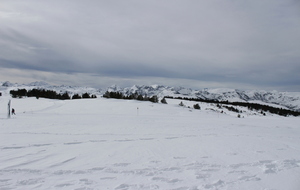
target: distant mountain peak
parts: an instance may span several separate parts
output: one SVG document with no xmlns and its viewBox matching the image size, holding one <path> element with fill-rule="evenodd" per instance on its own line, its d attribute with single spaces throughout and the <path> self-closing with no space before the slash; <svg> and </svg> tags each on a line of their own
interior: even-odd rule
<svg viewBox="0 0 300 190">
<path fill-rule="evenodd" d="M 5 82 L 1 85 L 5 87 L 11 87 L 16 85 L 8 81 Z"/>
<path fill-rule="evenodd" d="M 111 92 L 112 91 L 121 91 L 122 89 L 122 88 L 115 84 L 113 85 L 111 85 L 111 86 L 107 88 L 107 91 Z"/>
</svg>

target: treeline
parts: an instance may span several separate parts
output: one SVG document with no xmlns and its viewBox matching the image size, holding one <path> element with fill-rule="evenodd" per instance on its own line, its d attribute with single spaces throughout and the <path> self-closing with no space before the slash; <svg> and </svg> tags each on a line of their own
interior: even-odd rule
<svg viewBox="0 0 300 190">
<path fill-rule="evenodd" d="M 281 108 L 276 108 L 271 106 L 258 104 L 256 103 L 241 102 L 237 102 L 221 101 L 208 99 L 194 98 L 189 98 L 183 97 L 185 98 L 179 97 L 165 96 L 165 98 L 176 99 L 191 101 L 202 102 L 209 103 L 213 103 L 218 105 L 216 106 L 220 106 L 220 104 L 227 105 L 239 106 L 246 107 L 250 110 L 254 110 L 262 112 L 260 113 L 267 112 L 283 116 L 300 116 L 300 112 L 295 111 Z M 239 110 L 231 106 L 232 107 L 226 106 L 222 106 L 229 110 L 236 112 L 240 112 Z"/>
<path fill-rule="evenodd" d="M 106 91 L 104 95 L 103 96 L 103 97 L 108 98 L 121 99 L 134 100 L 145 101 L 149 101 L 154 103 L 158 103 L 159 100 L 157 96 L 155 95 L 151 97 L 144 96 L 136 93 L 132 94 L 127 96 L 120 92 L 110 92 Z"/>
<path fill-rule="evenodd" d="M 97 98 L 97 96 L 95 95 L 90 95 L 87 93 L 81 94 L 83 95 L 75 94 L 71 97 L 67 92 L 61 94 L 56 92 L 56 91 L 41 89 L 32 89 L 27 91 L 26 89 L 19 89 L 17 90 L 11 90 L 10 93 L 13 98 L 31 97 L 42 98 L 54 99 L 65 100 L 73 99 L 90 98 Z"/>
</svg>

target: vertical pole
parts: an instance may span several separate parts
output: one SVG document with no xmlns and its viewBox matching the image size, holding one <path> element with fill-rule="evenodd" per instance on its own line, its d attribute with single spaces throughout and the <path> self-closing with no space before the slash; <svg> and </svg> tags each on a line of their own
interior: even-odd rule
<svg viewBox="0 0 300 190">
<path fill-rule="evenodd" d="M 137 106 L 137 117 L 139 114 L 139 108 Z"/>
<path fill-rule="evenodd" d="M 9 100 L 8 105 L 8 117 L 9 119 L 11 115 L 10 108 L 11 104 L 11 100 Z"/>
</svg>

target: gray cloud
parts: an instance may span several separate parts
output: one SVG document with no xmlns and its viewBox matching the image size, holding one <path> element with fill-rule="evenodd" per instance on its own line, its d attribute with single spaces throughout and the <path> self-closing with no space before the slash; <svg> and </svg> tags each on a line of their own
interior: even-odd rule
<svg viewBox="0 0 300 190">
<path fill-rule="evenodd" d="M 273 88 L 280 90 L 299 91 L 300 49 L 300 18 L 298 1 L 289 0 L 284 2 L 280 0 L 254 1 L 220 1 L 216 0 L 208 1 L 196 1 L 192 0 L 184 1 L 139 1 L 135 0 L 123 1 L 105 1 L 59 0 L 47 1 L 29 0 L 25 2 L 20 0 L 2 2 L 0 10 L 0 67 L 15 74 L 14 80 L 25 80 L 16 69 L 28 73 L 26 77 L 33 79 L 45 79 L 49 82 L 74 84 L 77 79 L 83 78 L 87 86 L 96 86 L 96 81 L 104 81 L 108 84 L 115 82 L 130 85 L 137 83 L 150 81 L 157 83 L 165 82 L 169 84 L 186 85 L 191 81 L 193 87 Z M 0 80 L 8 80 L 6 75 L 1 75 Z M 42 77 L 46 72 L 48 76 L 56 76 L 55 80 L 51 77 Z M 35 77 L 31 73 L 39 73 Z M 59 80 L 59 76 L 64 77 Z"/>
</svg>

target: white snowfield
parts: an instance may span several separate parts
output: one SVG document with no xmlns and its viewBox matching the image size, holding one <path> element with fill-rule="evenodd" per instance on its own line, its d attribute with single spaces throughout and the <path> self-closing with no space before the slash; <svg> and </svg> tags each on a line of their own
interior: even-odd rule
<svg viewBox="0 0 300 190">
<path fill-rule="evenodd" d="M 282 117 L 274 115 L 265 116 L 244 114 L 242 118 L 237 118 L 236 114 L 224 114 L 208 109 L 209 104 L 200 104 L 201 110 L 190 109 L 185 107 L 179 107 L 179 100 L 167 99 L 168 104 L 145 102 L 130 100 L 120 100 L 99 98 L 95 99 L 69 100 L 65 101 L 33 98 L 12 99 L 12 106 L 17 113 L 7 120 L 7 110 L 8 96 L 1 96 L 0 101 L 0 190 L 17 189 L 21 190 L 34 189 L 70 189 L 81 190 L 96 189 L 103 190 L 107 189 L 118 190 L 156 189 L 165 190 L 300 190 L 300 117 Z M 191 107 L 195 102 L 183 102 Z"/>
</svg>

